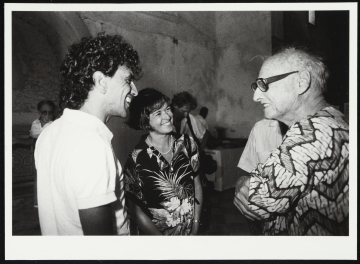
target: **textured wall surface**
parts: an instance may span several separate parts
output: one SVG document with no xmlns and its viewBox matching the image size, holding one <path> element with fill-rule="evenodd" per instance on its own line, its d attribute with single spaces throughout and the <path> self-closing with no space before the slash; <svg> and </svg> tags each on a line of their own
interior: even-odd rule
<svg viewBox="0 0 360 264">
<path fill-rule="evenodd" d="M 40 100 L 48 99 L 53 100 L 57 105 L 58 99 L 59 64 L 56 52 L 47 40 L 44 35 L 31 25 L 24 22 L 13 16 L 13 72 L 12 76 L 13 80 L 12 94 L 13 114 L 13 125 L 28 125 L 30 130 L 31 122 L 40 116 L 37 111 L 37 105 Z"/>
<path fill-rule="evenodd" d="M 59 66 L 68 45 L 84 36 L 90 35 L 95 36 L 102 31 L 121 34 L 139 53 L 143 66 L 144 77 L 136 83 L 138 90 L 148 87 L 157 88 L 171 98 L 176 92 L 189 91 L 198 99 L 198 107 L 192 112 L 196 114 L 203 105 L 209 109 L 207 120 L 212 131 L 218 126 L 227 128 L 226 137 L 246 138 L 253 124 L 262 117 L 262 111 L 252 100 L 252 94 L 249 85 L 255 80 L 262 61 L 256 55 L 269 55 L 271 48 L 271 33 L 270 12 L 47 12 L 30 14 L 26 21 L 32 21 L 34 16 L 40 17 L 45 23 L 23 23 L 18 26 L 14 22 L 14 36 L 19 35 L 17 41 L 22 43 L 14 55 L 14 73 L 17 77 L 13 89 L 13 124 L 30 123 L 37 115 L 35 108 L 37 101 L 47 98 L 57 101 L 58 89 Z M 128 129 L 120 118 L 113 118 L 107 123 L 114 135 L 113 141 L 114 149 L 122 163 L 143 132 L 135 132 Z M 23 67 L 31 68 L 32 74 L 27 74 Z M 52 34 L 43 34 L 52 30 Z M 21 119 L 17 116 L 21 112 Z M 24 88 L 27 92 L 23 93 Z"/>
<path fill-rule="evenodd" d="M 13 13 L 13 43 L 12 48 L 13 66 L 13 92 L 12 96 L 13 110 L 13 126 L 27 128 L 34 119 L 38 118 L 37 104 L 40 100 L 47 99 L 53 100 L 58 105 L 59 81 L 60 74 L 59 71 L 60 64 L 66 53 L 69 45 L 78 40 L 82 37 L 90 35 L 89 31 L 76 12 L 22 12 L 18 11 Z"/>
<path fill-rule="evenodd" d="M 216 81 L 217 97 L 212 98 L 218 102 L 216 116 L 217 126 L 226 128 L 226 132 L 225 136 L 231 138 L 247 138 L 251 129 L 255 123 L 263 117 L 262 107 L 259 103 L 255 103 L 252 99 L 253 93 L 250 87 L 251 83 L 257 78 L 262 62 L 262 56 L 266 56 L 271 55 L 271 23 L 270 12 L 216 12 L 216 19 Z"/>
<path fill-rule="evenodd" d="M 138 90 L 148 87 L 153 87 L 160 90 L 171 99 L 175 93 L 182 91 L 189 91 L 198 99 L 198 108 L 193 112 L 196 113 L 203 106 L 209 107 L 209 115 L 208 120 L 210 124 L 215 124 L 217 102 L 211 99 L 216 93 L 215 81 L 214 56 L 215 41 L 214 31 L 206 31 L 202 25 L 214 24 L 215 13 L 193 12 L 185 16 L 180 12 L 113 12 L 81 12 L 80 15 L 94 37 L 99 32 L 116 33 L 121 34 L 139 53 L 142 62 L 144 75 L 136 84 Z M 108 124 L 114 135 L 113 143 L 115 151 L 120 160 L 124 160 L 143 132 L 135 132 L 126 127 L 120 118 L 112 118 Z M 190 23 L 196 18 L 197 24 Z"/>
</svg>

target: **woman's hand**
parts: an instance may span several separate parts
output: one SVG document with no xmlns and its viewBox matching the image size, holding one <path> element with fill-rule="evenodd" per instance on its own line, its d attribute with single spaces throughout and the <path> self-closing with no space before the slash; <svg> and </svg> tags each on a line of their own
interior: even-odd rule
<svg viewBox="0 0 360 264">
<path fill-rule="evenodd" d="M 194 178 L 195 198 L 194 218 L 195 219 L 199 221 L 195 222 L 193 220 L 193 223 L 191 233 L 190 235 L 197 235 L 199 228 L 201 213 L 202 206 L 203 200 L 203 195 L 202 186 L 200 178 L 201 176 L 199 175 Z"/>
<path fill-rule="evenodd" d="M 200 222 L 193 222 L 192 229 L 190 235 L 197 235 L 198 233 Z"/>
</svg>

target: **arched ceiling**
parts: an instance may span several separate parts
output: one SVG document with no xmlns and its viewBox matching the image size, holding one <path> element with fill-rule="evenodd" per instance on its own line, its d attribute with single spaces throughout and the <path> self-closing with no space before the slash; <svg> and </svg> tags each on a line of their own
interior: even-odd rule
<svg viewBox="0 0 360 264">
<path fill-rule="evenodd" d="M 87 37 L 91 35 L 88 29 L 81 18 L 78 16 L 77 12 L 48 12 L 32 11 L 28 12 L 22 11 L 17 11 L 12 13 L 13 16 L 21 20 L 35 28 L 42 34 L 44 35 L 50 44 L 54 49 L 55 53 L 58 54 L 59 61 L 62 61 L 66 53 L 69 46 L 75 42 L 77 42 L 83 37 Z"/>
</svg>

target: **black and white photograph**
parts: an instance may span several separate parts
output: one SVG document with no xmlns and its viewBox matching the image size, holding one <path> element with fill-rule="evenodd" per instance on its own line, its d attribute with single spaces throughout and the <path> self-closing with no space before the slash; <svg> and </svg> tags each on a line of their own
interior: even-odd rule
<svg viewBox="0 0 360 264">
<path fill-rule="evenodd" d="M 357 130 L 357 2 L 344 3 L 120 4 L 4 4 L 5 150 L 5 260 L 165 260 L 188 259 L 218 260 L 277 259 L 331 259 L 357 260 Z"/>
</svg>

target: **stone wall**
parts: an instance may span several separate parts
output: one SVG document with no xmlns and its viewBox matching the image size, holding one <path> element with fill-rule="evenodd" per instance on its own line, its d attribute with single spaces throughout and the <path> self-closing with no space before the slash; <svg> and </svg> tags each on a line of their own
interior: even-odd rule
<svg viewBox="0 0 360 264">
<path fill-rule="evenodd" d="M 252 95 L 249 85 L 257 76 L 261 61 L 257 55 L 269 55 L 271 48 L 271 33 L 270 12 L 173 12 L 52 12 L 36 13 L 56 32 L 59 44 L 51 45 L 44 36 L 40 25 L 27 24 L 14 19 L 14 64 L 13 111 L 13 124 L 30 124 L 37 117 L 36 104 L 40 99 L 53 99 L 57 104 L 59 69 L 59 58 L 64 56 L 64 48 L 69 45 L 69 35 L 72 42 L 83 36 L 90 35 L 94 36 L 103 31 L 120 34 L 138 51 L 143 65 L 144 77 L 136 83 L 138 90 L 148 87 L 157 88 L 171 98 L 177 92 L 188 91 L 197 98 L 198 106 L 192 113 L 197 114 L 202 105 L 210 109 L 207 119 L 210 129 L 214 134 L 216 126 L 227 128 L 226 136 L 234 138 L 246 138 L 253 124 L 262 117 L 262 111 L 252 100 Z M 126 127 L 121 118 L 112 118 L 107 125 L 114 134 L 113 145 L 118 157 L 122 163 L 143 132 L 135 132 Z"/>
<path fill-rule="evenodd" d="M 225 136 L 229 138 L 247 138 L 255 122 L 263 118 L 263 112 L 260 104 L 254 102 L 252 98 L 253 93 L 250 87 L 251 83 L 255 81 L 263 61 L 261 57 L 271 55 L 271 19 L 270 12 L 216 12 L 216 62 L 215 66 L 216 74 L 216 86 L 217 96 L 210 99 L 217 102 L 216 121 L 216 126 L 226 128 Z"/>
<path fill-rule="evenodd" d="M 18 126 L 31 126 L 32 121 L 39 117 L 37 106 L 38 102 L 45 99 L 53 100 L 57 106 L 58 102 L 59 82 L 59 63 L 56 52 L 47 40 L 47 38 L 36 28 L 13 16 L 13 40 L 12 51 L 13 55 L 12 74 L 13 83 L 12 92 L 12 101 L 13 125 Z"/>
<path fill-rule="evenodd" d="M 211 125 L 216 123 L 216 112 L 217 102 L 209 99 L 216 95 L 214 60 L 214 50 L 215 46 L 214 35 L 214 27 L 211 27 L 212 31 L 206 30 L 209 25 L 213 25 L 215 21 L 215 14 L 211 12 L 195 12 L 191 13 L 173 12 L 80 12 L 81 17 L 93 36 L 102 31 L 120 34 L 138 51 L 142 62 L 144 75 L 136 84 L 138 90 L 148 87 L 152 87 L 161 91 L 171 99 L 175 93 L 182 91 L 188 91 L 198 99 L 198 108 L 193 112 L 196 113 L 203 106 L 209 107 L 209 115 L 208 120 Z M 126 127 L 120 118 L 112 118 L 108 124 L 114 135 L 113 141 L 114 149 L 121 162 L 124 160 L 144 132 L 133 131 Z M 196 24 L 191 22 L 197 16 Z"/>
</svg>

